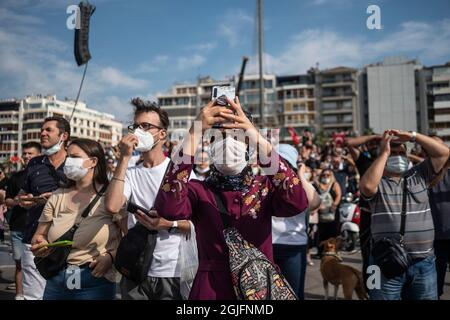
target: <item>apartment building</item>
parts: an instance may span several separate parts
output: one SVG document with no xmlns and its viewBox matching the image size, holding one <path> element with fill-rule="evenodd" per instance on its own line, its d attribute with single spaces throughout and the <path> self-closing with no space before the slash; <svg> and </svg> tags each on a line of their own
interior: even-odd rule
<svg viewBox="0 0 450 320">
<path fill-rule="evenodd" d="M 289 133 L 288 128 L 292 127 L 299 134 L 307 129 L 313 132 L 317 130 L 315 103 L 315 92 L 314 73 L 308 73 L 310 74 L 302 75 L 280 76 L 276 78 L 277 102 L 280 127 L 280 142 L 293 142 Z"/>
<path fill-rule="evenodd" d="M 417 75 L 422 66 L 415 60 L 408 59 L 404 57 L 388 57 L 382 62 L 369 65 L 362 69 L 360 80 L 362 89 L 361 108 L 364 119 L 362 119 L 365 128 L 371 128 L 375 133 L 380 133 L 387 129 L 395 128 L 402 130 L 410 130 L 423 132 L 421 121 L 426 119 L 421 108 L 420 97 L 419 83 Z"/>
<path fill-rule="evenodd" d="M 173 86 L 169 93 L 161 94 L 157 94 L 158 104 L 167 111 L 170 120 L 169 133 L 171 140 L 181 140 L 195 119 L 201 108 L 207 104 L 210 100 L 213 86 L 228 86 L 232 84 L 231 81 L 225 80 L 215 80 L 209 77 L 202 77 L 204 78 L 199 78 L 196 84 L 181 84 Z"/>
<path fill-rule="evenodd" d="M 178 140 L 182 138 L 195 119 L 201 108 L 210 102 L 212 93 L 213 86 L 234 86 L 238 81 L 238 75 L 230 79 L 220 80 L 216 80 L 210 77 L 203 77 L 198 79 L 197 83 L 191 84 L 174 85 L 171 89 L 169 93 L 161 94 L 157 94 L 157 98 L 159 105 L 167 111 L 170 119 L 169 134 L 172 140 Z M 240 100 L 247 110 L 252 113 L 255 123 L 259 125 L 260 112 L 259 109 L 259 78 L 256 76 L 246 76 L 244 79 L 240 96 Z M 273 75 L 265 75 L 264 79 L 265 83 L 264 97 L 265 101 L 264 106 L 264 117 L 266 122 L 266 126 L 274 126 L 278 125 L 278 118 L 275 101 L 276 93 L 276 77 Z"/>
<path fill-rule="evenodd" d="M 358 70 L 356 69 L 341 66 L 339 67 L 323 70 L 315 69 L 315 86 L 316 106 L 318 118 L 318 127 L 328 134 L 341 131 L 351 131 L 360 132 L 361 126 L 359 118 L 358 77 Z"/>
<path fill-rule="evenodd" d="M 21 99 L 12 99 L 0 101 L 0 161 L 5 159 L 13 155 L 21 153 L 21 145 L 26 142 L 33 141 L 40 142 L 40 129 L 45 118 L 52 116 L 61 116 L 69 120 L 72 113 L 75 102 L 70 100 L 58 100 L 55 95 L 46 96 L 38 95 L 34 95 Z M 78 102 L 71 124 L 71 134 L 72 138 L 87 138 L 96 140 L 100 142 L 105 146 L 116 145 L 120 141 L 122 134 L 122 124 L 114 120 L 114 116 L 88 108 L 86 104 L 82 102 Z"/>
<path fill-rule="evenodd" d="M 427 67 L 420 71 L 419 80 L 421 87 L 421 103 L 425 109 L 424 115 L 426 115 L 424 123 L 424 131 L 432 134 L 436 134 L 440 137 L 450 146 L 450 62 L 446 63 L 447 64 Z"/>
</svg>

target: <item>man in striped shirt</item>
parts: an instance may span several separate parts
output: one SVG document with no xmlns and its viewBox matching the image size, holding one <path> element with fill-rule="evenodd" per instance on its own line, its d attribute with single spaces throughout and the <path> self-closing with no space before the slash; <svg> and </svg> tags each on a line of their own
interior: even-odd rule
<svg viewBox="0 0 450 320">
<path fill-rule="evenodd" d="M 407 183 L 406 208 L 405 245 L 412 258 L 413 262 L 406 272 L 399 276 L 389 279 L 381 275 L 381 288 L 369 290 L 371 299 L 380 300 L 389 300 L 412 299 L 416 300 L 431 299 L 437 299 L 437 289 L 435 259 L 433 250 L 434 230 L 433 220 L 431 214 L 427 190 L 430 182 L 443 167 L 449 155 L 449 149 L 431 138 L 418 133 L 393 130 L 386 130 L 383 135 L 380 145 L 380 154 L 368 170 L 361 180 L 360 187 L 362 195 L 368 200 L 372 214 L 371 229 L 374 242 L 384 237 L 391 238 L 398 238 L 400 234 L 403 188 L 405 178 Z M 408 163 L 405 141 L 417 142 L 426 150 L 430 157 L 420 164 L 408 170 Z M 372 256 L 369 264 L 375 264 Z"/>
</svg>

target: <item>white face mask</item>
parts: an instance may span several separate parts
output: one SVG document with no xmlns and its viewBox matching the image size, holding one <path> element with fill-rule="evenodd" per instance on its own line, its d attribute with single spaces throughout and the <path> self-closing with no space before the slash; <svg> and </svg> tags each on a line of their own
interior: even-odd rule
<svg viewBox="0 0 450 320">
<path fill-rule="evenodd" d="M 240 174 L 244 169 L 247 166 L 248 162 L 246 159 L 246 153 L 247 147 L 245 143 L 236 140 L 231 137 L 227 137 L 227 138 L 213 143 L 211 146 L 211 160 L 217 170 L 223 174 L 227 176 Z"/>
<path fill-rule="evenodd" d="M 87 174 L 89 169 L 83 167 L 83 161 L 89 159 L 67 157 L 63 169 L 65 176 L 69 179 L 74 181 L 78 181 L 85 177 Z"/>
<path fill-rule="evenodd" d="M 407 157 L 403 156 L 390 156 L 387 161 L 386 165 L 386 169 L 387 171 L 392 173 L 401 174 L 407 171 L 408 170 L 409 162 Z"/>
<path fill-rule="evenodd" d="M 143 130 L 139 128 L 135 130 L 134 134 L 138 139 L 139 141 L 137 146 L 134 150 L 141 152 L 147 152 L 153 149 L 157 142 L 154 141 L 154 138 L 152 134 Z"/>
<path fill-rule="evenodd" d="M 321 183 L 325 184 L 329 184 L 331 182 L 331 178 L 322 178 L 321 181 Z"/>
<path fill-rule="evenodd" d="M 47 149 L 44 148 L 42 151 L 43 154 L 47 156 L 50 156 L 60 151 L 63 143 L 62 139 L 62 135 L 60 139 L 56 144 L 51 147 Z"/>
<path fill-rule="evenodd" d="M 311 177 L 311 173 L 310 172 L 306 172 L 305 171 L 304 176 L 307 181 L 310 181 Z"/>
<path fill-rule="evenodd" d="M 195 171 L 200 174 L 205 174 L 209 172 L 210 170 L 209 166 L 204 168 L 196 167 Z"/>
</svg>

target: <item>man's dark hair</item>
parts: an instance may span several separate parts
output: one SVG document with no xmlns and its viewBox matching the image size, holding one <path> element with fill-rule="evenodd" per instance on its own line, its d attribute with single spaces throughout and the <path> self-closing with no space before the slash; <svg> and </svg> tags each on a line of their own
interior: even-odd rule
<svg viewBox="0 0 450 320">
<path fill-rule="evenodd" d="M 37 142 L 31 141 L 33 142 L 28 142 L 23 144 L 22 147 L 22 149 L 27 149 L 34 148 L 39 151 L 40 154 L 42 148 L 40 144 Z"/>
<path fill-rule="evenodd" d="M 56 121 L 57 123 L 57 128 L 59 129 L 59 133 L 61 134 L 66 133 L 68 134 L 68 138 L 66 142 L 67 143 L 70 139 L 70 133 L 71 129 L 70 128 L 70 124 L 65 118 L 58 116 L 51 116 L 53 117 L 49 117 L 45 118 L 44 123 L 51 121 Z"/>
<path fill-rule="evenodd" d="M 149 101 L 145 101 L 138 97 L 133 99 L 132 98 L 131 103 L 135 108 L 134 112 L 134 116 L 140 115 L 140 114 L 148 112 L 154 112 L 158 114 L 159 118 L 159 126 L 164 129 L 167 130 L 169 126 L 170 122 L 169 121 L 169 117 L 166 111 L 159 106 L 156 102 Z"/>
</svg>

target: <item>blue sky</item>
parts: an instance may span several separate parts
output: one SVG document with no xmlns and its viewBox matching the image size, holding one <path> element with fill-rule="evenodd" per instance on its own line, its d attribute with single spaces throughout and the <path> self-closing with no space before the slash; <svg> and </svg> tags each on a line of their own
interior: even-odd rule
<svg viewBox="0 0 450 320">
<path fill-rule="evenodd" d="M 199 75 L 210 75 L 218 79 L 238 73 L 243 54 L 252 57 L 256 54 L 256 39 L 255 22 L 256 0 L 128 0 L 90 0 L 98 8 L 91 19 L 90 50 L 92 57 L 81 97 L 90 107 L 113 114 L 120 120 L 129 121 L 131 109 L 128 102 L 133 95 L 152 98 L 159 92 L 168 91 L 174 82 L 194 82 Z M 303 73 L 318 62 L 321 68 L 343 65 L 357 67 L 383 60 L 384 56 L 401 55 L 419 59 L 425 65 L 440 64 L 450 61 L 450 0 L 409 1 L 391 0 L 265 0 L 265 71 L 277 74 Z M 73 55 L 73 42 L 74 32 L 66 28 L 67 6 L 79 2 L 60 0 L 0 0 L 0 98 L 21 97 L 32 93 L 55 94 L 59 97 L 75 98 L 83 69 L 76 66 Z M 367 30 L 367 6 L 377 4 L 381 9 L 382 30 Z M 249 72 L 256 71 L 255 59 L 251 59 Z"/>
</svg>

